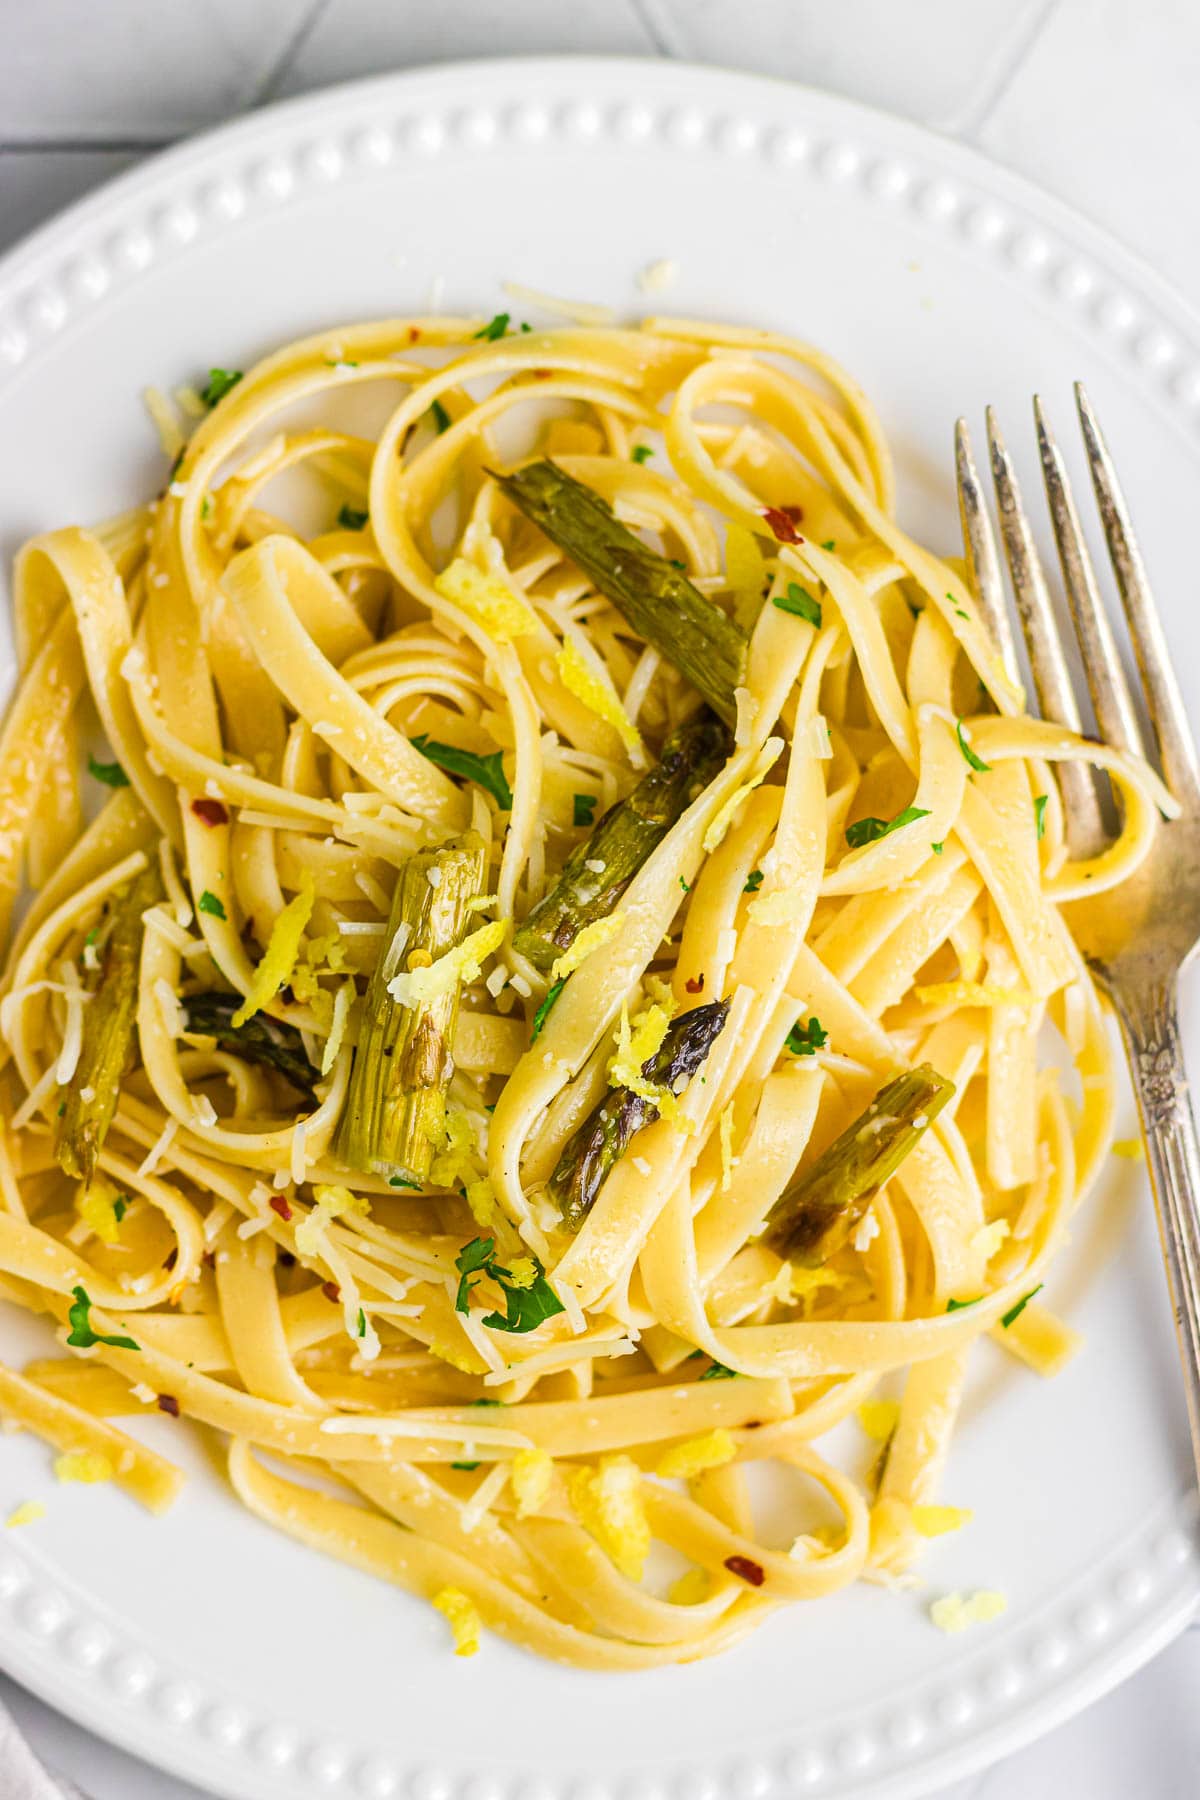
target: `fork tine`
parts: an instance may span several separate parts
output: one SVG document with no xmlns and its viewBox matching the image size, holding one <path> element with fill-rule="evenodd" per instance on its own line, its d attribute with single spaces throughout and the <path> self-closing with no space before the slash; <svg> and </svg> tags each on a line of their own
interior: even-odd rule
<svg viewBox="0 0 1200 1800">
<path fill-rule="evenodd" d="M 955 446 L 958 498 L 964 545 L 972 579 L 984 619 L 999 650 L 1005 672 L 1015 686 L 1021 685 L 1010 618 L 1006 604 L 995 536 L 983 494 L 965 419 L 958 418 L 955 429 Z"/>
<path fill-rule="evenodd" d="M 1020 621 L 1042 716 L 1079 733 L 1082 727 L 1047 583 L 1021 498 L 1018 482 L 991 406 L 986 413 L 992 470 L 1004 544 Z M 1068 762 L 1057 765 L 1056 773 L 1067 816 L 1071 847 L 1074 854 L 1089 855 L 1107 834 L 1091 770 L 1081 764 Z"/>
<path fill-rule="evenodd" d="M 1034 409 L 1044 482 L 1065 585 L 1100 734 L 1111 745 L 1139 756 L 1143 754 L 1140 729 L 1106 610 L 1101 599 L 1091 558 L 1080 525 L 1066 468 L 1039 397 L 1034 397 Z"/>
<path fill-rule="evenodd" d="M 1163 775 L 1176 798 L 1200 802 L 1200 768 L 1194 743 L 1126 503 L 1109 452 L 1082 383 L 1076 383 L 1076 399 L 1095 492 L 1134 649 L 1150 718 L 1157 738 Z"/>
</svg>

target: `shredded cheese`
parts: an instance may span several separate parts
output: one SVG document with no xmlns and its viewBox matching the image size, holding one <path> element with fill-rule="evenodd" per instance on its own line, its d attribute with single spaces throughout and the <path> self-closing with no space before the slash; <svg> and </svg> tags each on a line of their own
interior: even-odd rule
<svg viewBox="0 0 1200 1800">
<path fill-rule="evenodd" d="M 295 969 L 303 934 L 311 916 L 315 899 L 315 889 L 312 874 L 305 870 L 299 891 L 276 918 L 272 926 L 266 950 L 253 975 L 249 994 L 231 1019 L 233 1027 L 238 1028 L 271 1001 L 279 990 L 289 982 Z"/>
<path fill-rule="evenodd" d="M 497 575 L 483 572 L 460 556 L 435 578 L 434 586 L 437 592 L 477 621 L 497 643 L 510 643 L 514 638 L 534 634 L 538 628 L 537 618 L 526 602 Z"/>
<path fill-rule="evenodd" d="M 469 934 L 460 943 L 427 966 L 401 971 L 388 984 L 388 993 L 401 1004 L 408 1006 L 424 1005 L 450 992 L 460 983 L 467 985 L 479 978 L 484 960 L 498 949 L 505 936 L 508 921 L 501 919 L 486 924 Z"/>
<path fill-rule="evenodd" d="M 368 1201 L 343 1186 L 318 1186 L 314 1190 L 315 1206 L 296 1224 L 295 1241 L 297 1252 L 303 1257 L 315 1257 L 322 1253 L 326 1225 L 332 1220 L 346 1213 L 355 1212 L 366 1215 L 369 1211 Z"/>
<path fill-rule="evenodd" d="M 640 734 L 628 716 L 606 675 L 602 677 L 584 657 L 573 641 L 567 641 L 556 655 L 556 664 L 562 684 L 592 712 L 614 728 L 630 756 L 641 756 L 642 746 Z"/>
<path fill-rule="evenodd" d="M 321 1074 L 326 1077 L 333 1069 L 343 1043 L 351 1006 L 356 994 L 356 986 L 352 977 L 348 977 L 335 992 L 330 1028 L 323 1051 L 321 1063 Z"/>
</svg>

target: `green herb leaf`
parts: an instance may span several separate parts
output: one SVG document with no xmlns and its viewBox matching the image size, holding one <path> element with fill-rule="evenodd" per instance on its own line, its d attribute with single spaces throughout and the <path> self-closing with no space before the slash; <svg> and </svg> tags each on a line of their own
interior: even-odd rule
<svg viewBox="0 0 1200 1800">
<path fill-rule="evenodd" d="M 428 410 L 430 418 L 438 435 L 444 433 L 450 426 L 452 422 L 448 412 L 440 400 L 435 399 Z"/>
<path fill-rule="evenodd" d="M 473 1285 L 469 1278 L 472 1274 L 485 1271 L 494 1255 L 495 1241 L 491 1236 L 487 1238 L 477 1237 L 466 1245 L 454 1261 L 460 1276 L 455 1303 L 455 1311 L 465 1314 L 469 1311 L 469 1296 Z"/>
<path fill-rule="evenodd" d="M 825 551 L 832 552 L 836 549 L 836 540 L 829 540 L 822 543 L 820 547 Z"/>
<path fill-rule="evenodd" d="M 393 1176 L 388 1178 L 388 1185 L 394 1188 L 401 1188 L 421 1191 L 421 1183 L 402 1176 Z"/>
<path fill-rule="evenodd" d="M 645 463 L 653 456 L 653 448 L 647 445 L 637 445 L 631 453 L 631 460 L 635 463 L 640 465 Z"/>
<path fill-rule="evenodd" d="M 958 744 L 961 752 L 970 767 L 977 772 L 990 772 L 992 766 L 987 763 L 974 751 L 965 737 L 962 719 L 957 722 L 956 732 Z"/>
<path fill-rule="evenodd" d="M 367 510 L 360 510 L 343 503 L 339 511 L 337 518 L 338 525 L 345 529 L 355 531 L 362 530 L 368 522 L 369 514 Z"/>
<path fill-rule="evenodd" d="M 130 786 L 129 778 L 119 763 L 101 763 L 94 756 L 89 754 L 88 763 L 89 772 L 93 778 L 114 789 Z"/>
<path fill-rule="evenodd" d="M 575 792 L 573 796 L 573 822 L 576 828 L 590 828 L 594 821 L 595 809 L 598 803 L 597 796 Z"/>
<path fill-rule="evenodd" d="M 365 1312 L 360 1306 L 357 1317 L 357 1334 L 358 1338 L 362 1339 L 366 1337 L 367 1324 Z"/>
<path fill-rule="evenodd" d="M 772 605 L 788 614 L 800 617 L 819 629 L 822 622 L 822 606 L 807 590 L 796 583 L 789 582 L 785 594 L 772 596 Z"/>
<path fill-rule="evenodd" d="M 227 915 L 222 901 L 210 891 L 206 889 L 201 894 L 198 901 L 198 908 L 200 912 L 226 921 Z"/>
<path fill-rule="evenodd" d="M 482 1464 L 477 1461 L 456 1461 L 449 1464 L 452 1469 L 464 1472 L 472 1472 L 477 1470 Z"/>
<path fill-rule="evenodd" d="M 241 371 L 232 371 L 219 368 L 210 368 L 209 379 L 200 396 L 207 406 L 214 407 L 243 377 Z"/>
<path fill-rule="evenodd" d="M 955 1299 L 948 1300 L 946 1307 L 946 1312 L 951 1313 L 958 1310 L 963 1310 L 978 1304 L 982 1296 L 978 1296 L 970 1300 L 963 1301 Z"/>
<path fill-rule="evenodd" d="M 681 874 L 678 878 L 680 887 L 684 894 L 689 894 L 691 890 L 691 886 Z"/>
<path fill-rule="evenodd" d="M 944 841 L 932 843 L 931 846 L 932 852 L 936 855 L 941 856 L 944 851 Z"/>
<path fill-rule="evenodd" d="M 506 1404 L 498 1398 L 490 1397 L 481 1397 L 466 1403 L 473 1407 L 499 1407 Z"/>
<path fill-rule="evenodd" d="M 544 1026 L 550 1012 L 557 1001 L 565 985 L 565 978 L 552 983 L 545 996 L 536 1010 L 532 1021 L 531 1042 L 536 1040 Z"/>
<path fill-rule="evenodd" d="M 506 1310 L 504 1314 L 495 1312 L 485 1315 L 482 1322 L 485 1326 L 515 1334 L 523 1334 L 535 1329 L 547 1319 L 563 1312 L 564 1308 L 545 1276 L 539 1261 L 533 1258 L 537 1272 L 533 1285 L 525 1288 L 506 1285 L 501 1271 L 492 1266 L 488 1271 L 500 1282 L 505 1294 Z"/>
<path fill-rule="evenodd" d="M 850 848 L 858 848 L 876 841 L 909 824 L 929 815 L 929 810 L 910 806 L 890 820 L 868 817 L 857 821 L 846 828 L 845 837 Z"/>
<path fill-rule="evenodd" d="M 1043 1290 L 1044 1283 L 1040 1283 L 1024 1296 L 1007 1312 L 1002 1316 L 1001 1323 L 1003 1328 L 1007 1329 L 1013 1324 L 1036 1294 Z"/>
<path fill-rule="evenodd" d="M 700 1381 L 736 1378 L 738 1372 L 717 1361 L 713 1361 L 708 1368 L 701 1373 L 699 1377 Z"/>
<path fill-rule="evenodd" d="M 68 1309 L 68 1318 L 72 1329 L 66 1341 L 69 1346 L 80 1348 L 88 1348 L 101 1345 L 138 1351 L 141 1347 L 129 1336 L 110 1335 L 94 1332 L 90 1322 L 91 1301 L 85 1289 L 80 1285 L 73 1288 L 74 1304 Z"/>
<path fill-rule="evenodd" d="M 490 341 L 496 341 L 502 339 L 507 333 L 510 323 L 510 315 L 507 311 L 497 314 L 483 327 L 473 335 L 475 339 Z"/>
<path fill-rule="evenodd" d="M 756 893 L 761 886 L 764 878 L 763 872 L 760 868 L 751 871 L 744 885 L 743 892 L 748 893 Z"/>
<path fill-rule="evenodd" d="M 1048 801 L 1048 794 L 1041 794 L 1034 799 L 1034 811 L 1036 827 L 1036 833 L 1038 840 L 1043 839 L 1045 832 L 1045 818 Z"/>
<path fill-rule="evenodd" d="M 786 1048 L 794 1055 L 798 1057 L 815 1055 L 818 1050 L 825 1047 L 828 1042 L 828 1034 L 824 1029 L 816 1016 L 811 1016 L 805 1024 L 798 1020 L 789 1032 L 785 1041 Z"/>
<path fill-rule="evenodd" d="M 115 1219 L 118 1225 L 122 1222 L 129 1206 L 129 1198 L 125 1195 L 118 1195 L 113 1202 L 113 1210 Z"/>
<path fill-rule="evenodd" d="M 413 746 L 430 761 L 449 772 L 475 782 L 493 797 L 501 811 L 511 811 L 513 800 L 512 791 L 504 774 L 502 753 L 498 751 L 488 756 L 482 756 L 448 745 L 431 740 L 424 734 L 411 739 Z"/>
</svg>

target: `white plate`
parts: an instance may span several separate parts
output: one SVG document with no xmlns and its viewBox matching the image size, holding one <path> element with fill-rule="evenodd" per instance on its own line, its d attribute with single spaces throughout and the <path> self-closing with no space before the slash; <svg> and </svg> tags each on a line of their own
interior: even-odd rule
<svg viewBox="0 0 1200 1800">
<path fill-rule="evenodd" d="M 1129 255 L 1048 198 L 950 143 L 884 117 L 788 85 L 655 63 L 539 61 L 449 67 L 345 88 L 263 113 L 155 160 L 45 228 L 0 266 L 1 552 L 33 530 L 115 512 L 161 483 L 163 464 L 138 399 L 143 384 L 191 381 L 211 363 L 239 367 L 281 340 L 338 320 L 426 309 L 432 285 L 450 309 L 499 309 L 505 278 L 638 311 L 673 310 L 755 321 L 808 336 L 849 363 L 878 403 L 901 462 L 905 522 L 939 546 L 954 547 L 950 427 L 994 399 L 1022 452 L 1032 448 L 1027 397 L 1040 388 L 1068 435 L 1069 380 L 1085 377 L 1117 448 L 1190 697 L 1200 690 L 1200 637 L 1194 617 L 1195 496 L 1200 486 L 1200 322 Z M 768 1800 L 772 1795 L 911 1796 L 1007 1752 L 1124 1677 L 1184 1624 L 1200 1591 L 1200 1567 L 1169 1318 L 1143 1170 L 1122 1162 L 1077 1227 L 1074 1260 L 1053 1274 L 1049 1296 L 1087 1330 L 1087 1352 L 1055 1383 L 984 1356 L 947 1479 L 947 1498 L 976 1508 L 975 1525 L 932 1551 L 924 1596 L 868 1588 L 786 1612 L 727 1659 L 633 1676 L 595 1676 L 539 1663 L 492 1640 L 472 1663 L 449 1658 L 444 1623 L 419 1602 L 299 1549 L 239 1509 L 186 1429 L 156 1420 L 154 1440 L 180 1452 L 196 1477 L 170 1517 L 151 1523 L 116 1492 L 53 1488 L 45 1450 L 27 1440 L 4 1440 L 0 1511 L 30 1495 L 48 1498 L 46 1520 L 0 1541 L 0 1651 L 13 1674 L 76 1718 L 176 1773 L 245 1800 L 410 1796 L 412 1800 Z M 1002 1622 L 947 1640 L 924 1615 L 930 1594 L 956 1587 L 1003 1587 L 1011 1606 Z M 44 1346 L 45 1336 L 4 1309 L 0 1350 L 10 1360 Z M 639 296 L 635 274 L 660 257 L 679 265 L 669 294 Z"/>
</svg>

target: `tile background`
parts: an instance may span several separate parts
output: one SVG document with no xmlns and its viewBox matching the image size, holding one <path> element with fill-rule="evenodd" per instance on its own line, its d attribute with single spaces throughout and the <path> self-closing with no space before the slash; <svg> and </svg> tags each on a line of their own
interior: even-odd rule
<svg viewBox="0 0 1200 1800">
<path fill-rule="evenodd" d="M 1189 0 L 888 0 L 553 0 L 248 0 L 0 0 L 0 250 L 67 203 L 168 142 L 263 104 L 355 76 L 457 57 L 563 52 L 667 57 L 772 72 L 892 110 L 976 146 L 1035 180 L 1116 232 L 1181 289 L 1200 300 L 1200 236 L 1196 234 L 1193 172 L 1200 157 L 1200 6 Z M 1200 1632 L 1197 1625 L 1126 1686 L 1042 1742 L 947 1792 L 944 1800 L 1192 1800 L 1200 1791 Z M 0 1677 L 0 1692 L 48 1763 L 81 1783 L 92 1800 L 199 1800 L 198 1794 L 94 1740 Z"/>
</svg>

